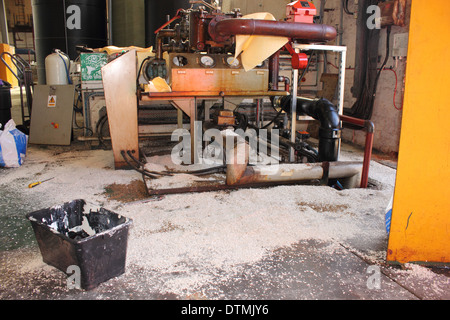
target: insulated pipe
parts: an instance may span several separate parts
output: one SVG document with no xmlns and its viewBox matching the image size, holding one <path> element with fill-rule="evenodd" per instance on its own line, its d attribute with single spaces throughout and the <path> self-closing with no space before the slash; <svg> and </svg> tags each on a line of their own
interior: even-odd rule
<svg viewBox="0 0 450 320">
<path fill-rule="evenodd" d="M 297 98 L 297 99 L 297 110 L 312 117 L 320 122 L 319 135 L 319 161 L 337 161 L 338 159 L 341 133 L 340 119 L 336 106 L 326 99 L 315 99 Z"/>
<path fill-rule="evenodd" d="M 293 39 L 313 41 L 328 41 L 333 40 L 337 37 L 337 32 L 335 28 L 327 25 L 319 24 L 301 23 L 281 21 L 245 19 L 238 19 L 219 17 L 212 19 L 208 27 L 209 34 L 215 42 L 222 42 L 234 35 L 262 35 L 288 37 L 288 38 Z"/>
<path fill-rule="evenodd" d="M 317 98 L 313 99 L 298 97 L 297 100 L 297 112 L 300 113 L 305 114 L 312 117 L 320 122 L 319 135 L 319 161 L 338 161 L 341 132 L 340 118 L 336 106 L 326 99 L 323 98 L 319 99 Z M 274 103 L 290 114 L 290 109 L 292 96 L 287 96 L 285 97 L 275 98 Z"/>
</svg>

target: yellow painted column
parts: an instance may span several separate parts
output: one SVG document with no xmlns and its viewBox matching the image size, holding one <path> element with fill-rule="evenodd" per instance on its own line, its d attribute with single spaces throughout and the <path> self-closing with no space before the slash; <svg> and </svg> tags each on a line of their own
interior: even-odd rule
<svg viewBox="0 0 450 320">
<path fill-rule="evenodd" d="M 18 85 L 18 80 L 11 72 L 4 63 L 0 60 L 0 79 L 6 81 L 12 85 L 12 87 L 17 87 Z M 15 53 L 15 49 L 14 47 L 7 44 L 1 43 L 0 44 L 0 54 L 4 52 L 7 52 L 14 56 Z M 5 61 L 15 73 L 17 76 L 18 74 L 17 69 L 14 64 L 13 64 L 9 55 L 4 55 L 4 59 Z"/>
<path fill-rule="evenodd" d="M 449 36 L 450 32 L 450 2 L 446 0 L 412 0 L 403 115 L 399 151 L 398 166 L 387 255 L 387 261 L 404 263 L 408 262 L 449 263 L 450 259 L 450 56 Z"/>
</svg>

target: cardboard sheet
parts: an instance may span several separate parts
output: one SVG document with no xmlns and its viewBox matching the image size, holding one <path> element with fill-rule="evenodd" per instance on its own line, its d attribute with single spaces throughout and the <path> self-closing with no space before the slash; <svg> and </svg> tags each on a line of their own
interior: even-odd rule
<svg viewBox="0 0 450 320">
<path fill-rule="evenodd" d="M 236 35 L 236 46 L 235 57 L 238 57 L 240 53 L 243 66 L 246 71 L 251 70 L 280 49 L 290 40 L 285 37 L 269 36 L 251 35 L 253 36 L 245 35 Z M 241 17 L 244 19 L 267 20 L 276 20 L 272 14 L 265 12 L 255 13 Z"/>
</svg>

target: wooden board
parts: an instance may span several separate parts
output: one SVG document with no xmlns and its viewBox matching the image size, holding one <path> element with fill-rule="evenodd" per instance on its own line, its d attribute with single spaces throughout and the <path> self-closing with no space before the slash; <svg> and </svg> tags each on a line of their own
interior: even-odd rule
<svg viewBox="0 0 450 320">
<path fill-rule="evenodd" d="M 136 50 L 130 50 L 130 51 L 109 63 L 102 68 L 102 77 L 111 139 L 114 157 L 114 161 L 115 169 L 125 169 L 130 168 L 122 156 L 121 151 L 129 151 L 133 152 L 137 158 L 139 154 L 138 135 L 138 115 L 136 89 L 137 67 Z"/>
</svg>

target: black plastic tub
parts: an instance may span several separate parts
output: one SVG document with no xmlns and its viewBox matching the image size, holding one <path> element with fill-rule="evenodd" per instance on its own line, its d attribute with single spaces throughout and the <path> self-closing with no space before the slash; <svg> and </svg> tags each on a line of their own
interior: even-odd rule
<svg viewBox="0 0 450 320">
<path fill-rule="evenodd" d="M 79 284 L 82 289 L 90 290 L 102 283 L 125 272 L 128 233 L 132 220 L 100 207 L 98 211 L 91 211 L 84 213 L 85 200 L 79 199 L 64 204 L 33 212 L 25 215 L 30 221 L 44 262 L 60 270 L 65 273 L 69 274 L 74 266 L 79 267 L 80 275 L 80 280 Z"/>
</svg>

